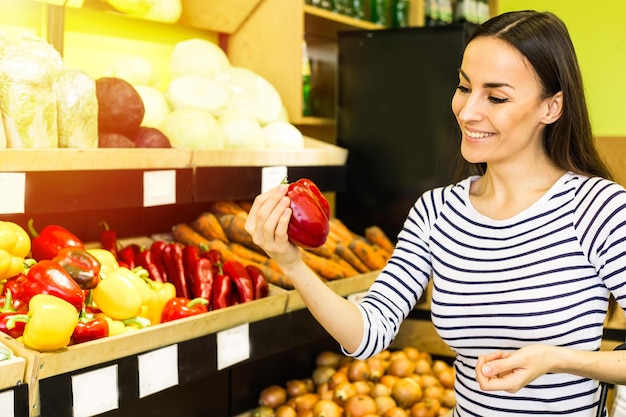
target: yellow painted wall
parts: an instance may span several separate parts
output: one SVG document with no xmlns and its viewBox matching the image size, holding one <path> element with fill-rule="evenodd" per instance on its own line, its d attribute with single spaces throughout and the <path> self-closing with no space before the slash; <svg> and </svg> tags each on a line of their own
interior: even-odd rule
<svg viewBox="0 0 626 417">
<path fill-rule="evenodd" d="M 626 136 L 626 25 L 623 20 L 626 13 L 626 0 L 549 0 L 498 0 L 498 12 L 526 9 L 534 9 L 540 11 L 551 11 L 560 17 L 568 27 L 576 49 L 582 72 L 595 136 Z"/>
</svg>

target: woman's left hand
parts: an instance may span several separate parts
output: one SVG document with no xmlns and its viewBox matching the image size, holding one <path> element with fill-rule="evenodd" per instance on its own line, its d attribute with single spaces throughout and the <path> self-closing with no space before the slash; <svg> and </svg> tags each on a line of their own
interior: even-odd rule
<svg viewBox="0 0 626 417">
<path fill-rule="evenodd" d="M 550 357 L 555 354 L 548 352 L 555 347 L 543 345 L 529 345 L 511 353 L 499 351 L 486 355 L 479 356 L 475 369 L 478 382 L 482 390 L 489 391 L 503 391 L 514 393 L 518 391 L 540 376 L 551 371 L 551 366 L 549 362 Z"/>
</svg>

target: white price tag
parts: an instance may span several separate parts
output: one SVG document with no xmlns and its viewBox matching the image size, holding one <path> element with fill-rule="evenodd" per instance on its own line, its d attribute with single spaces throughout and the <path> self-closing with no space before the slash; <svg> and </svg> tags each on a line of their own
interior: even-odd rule
<svg viewBox="0 0 626 417">
<path fill-rule="evenodd" d="M 163 170 L 161 171 L 145 171 L 143 181 L 144 194 L 143 197 L 143 203 L 144 207 L 156 206 L 174 204 L 176 203 L 176 170 Z"/>
<path fill-rule="evenodd" d="M 178 366 L 178 345 L 176 344 L 146 353 L 138 356 L 139 388 L 139 397 L 142 398 L 179 384 Z"/>
<path fill-rule="evenodd" d="M 14 390 L 9 390 L 4 392 L 0 393 L 0 417 L 15 417 L 14 400 Z"/>
<path fill-rule="evenodd" d="M 84 373 L 71 376 L 73 397 L 73 417 L 87 417 L 92 416 L 119 408 L 118 381 L 118 365 L 114 365 Z"/>
<path fill-rule="evenodd" d="M 217 369 L 221 370 L 236 363 L 249 359 L 250 355 L 249 334 L 249 324 L 246 323 L 239 326 L 226 330 L 217 333 Z"/>
<path fill-rule="evenodd" d="M 26 173 L 0 173 L 0 193 L 4 196 L 0 201 L 0 214 L 23 213 L 25 212 L 25 195 Z"/>
<path fill-rule="evenodd" d="M 287 176 L 287 166 L 273 166 L 271 167 L 266 167 L 262 168 L 261 189 L 261 193 L 262 193 L 278 186 Z"/>
</svg>

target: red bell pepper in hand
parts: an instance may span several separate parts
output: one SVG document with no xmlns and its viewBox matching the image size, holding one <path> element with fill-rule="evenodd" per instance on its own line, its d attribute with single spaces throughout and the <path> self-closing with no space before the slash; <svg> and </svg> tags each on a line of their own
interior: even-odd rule
<svg viewBox="0 0 626 417">
<path fill-rule="evenodd" d="M 189 290 L 186 283 L 183 259 L 183 248 L 180 244 L 172 242 L 165 247 L 163 251 L 163 259 L 168 279 L 176 288 L 177 297 L 189 298 Z"/>
<path fill-rule="evenodd" d="M 172 321 L 204 313 L 208 311 L 207 304 L 208 306 L 208 300 L 201 298 L 190 299 L 185 297 L 176 297 L 169 300 L 164 306 L 161 318 L 161 323 Z"/>
<path fill-rule="evenodd" d="M 81 310 L 84 303 L 84 295 L 83 291 L 80 287 L 61 265 L 51 260 L 43 260 L 38 262 L 29 269 L 25 279 L 20 288 L 20 296 L 24 301 L 29 302 L 36 294 L 47 294 L 55 296 L 68 302 L 76 308 L 77 312 Z"/>
<path fill-rule="evenodd" d="M 258 299 L 263 298 L 267 296 L 269 292 L 269 285 L 267 280 L 261 269 L 251 264 L 246 266 L 246 270 L 252 280 L 252 284 L 254 291 L 254 299 Z"/>
<path fill-rule="evenodd" d="M 7 329 L 7 321 L 13 316 L 19 314 L 24 314 L 28 309 L 28 304 L 22 300 L 14 299 L 11 291 L 6 289 L 5 296 L 0 301 L 0 331 L 14 338 L 22 336 L 26 322 L 16 322 L 14 327 L 11 329 Z"/>
<path fill-rule="evenodd" d="M 152 258 L 155 265 L 159 272 L 164 283 L 168 281 L 164 263 L 163 260 L 163 251 L 168 244 L 167 242 L 159 240 L 152 242 L 150 249 L 152 253 Z"/>
<path fill-rule="evenodd" d="M 101 221 L 100 223 L 104 229 L 101 233 L 99 238 L 100 242 L 102 248 L 108 250 L 113 254 L 116 259 L 118 258 L 118 245 L 117 234 L 115 230 L 111 229 L 106 221 Z"/>
<path fill-rule="evenodd" d="M 33 223 L 33 219 L 30 219 L 28 223 L 29 230 L 32 236 L 31 245 L 31 257 L 37 261 L 53 259 L 58 253 L 60 249 L 67 247 L 73 247 L 84 248 L 83 242 L 71 232 L 61 226 L 55 225 L 48 225 L 38 233 L 35 229 Z"/>
<path fill-rule="evenodd" d="M 153 281 L 161 283 L 166 282 L 160 271 L 155 259 L 154 254 L 150 249 L 144 249 L 137 254 L 135 258 L 135 265 L 142 267 L 147 271 L 148 275 Z"/>
<path fill-rule="evenodd" d="M 322 246 L 327 240 L 330 230 L 329 220 L 330 218 L 330 205 L 316 185 L 309 179 L 304 178 L 289 184 L 287 194 L 290 200 L 290 206 L 292 213 L 288 228 L 288 237 L 291 242 L 306 249 L 313 249 Z"/>
<path fill-rule="evenodd" d="M 251 277 L 249 275 L 244 265 L 240 262 L 233 260 L 229 260 L 224 263 L 223 268 L 224 273 L 230 277 L 235 287 L 239 303 L 245 303 L 254 300 L 254 290 Z"/>
<path fill-rule="evenodd" d="M 233 284 L 231 278 L 223 272 L 221 262 L 216 265 L 217 269 L 217 273 L 214 278 L 213 285 L 212 304 L 211 302 L 212 310 L 217 310 L 232 305 L 232 288 Z"/>
<path fill-rule="evenodd" d="M 118 261 L 122 263 L 126 267 L 131 270 L 135 268 L 135 259 L 138 253 L 139 253 L 143 250 L 138 244 L 132 243 L 124 247 L 118 251 Z"/>
<path fill-rule="evenodd" d="M 67 247 L 61 249 L 52 260 L 62 266 L 66 271 L 83 290 L 87 290 L 95 288 L 100 281 L 100 273 L 101 265 L 97 258 L 83 248 Z"/>
</svg>

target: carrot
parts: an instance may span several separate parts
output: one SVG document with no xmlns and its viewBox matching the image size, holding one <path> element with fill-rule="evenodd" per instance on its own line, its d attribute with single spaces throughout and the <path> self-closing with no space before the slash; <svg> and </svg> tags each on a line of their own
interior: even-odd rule
<svg viewBox="0 0 626 417">
<path fill-rule="evenodd" d="M 360 272 L 353 267 L 350 263 L 336 254 L 332 254 L 331 258 L 330 259 L 335 262 L 342 267 L 342 268 L 344 272 L 344 277 L 350 277 L 355 276 L 360 274 Z"/>
<path fill-rule="evenodd" d="M 356 238 L 350 243 L 349 247 L 356 255 L 366 266 L 372 270 L 376 270 L 381 269 L 385 266 L 386 260 L 381 256 L 379 252 L 375 251 L 369 243 L 364 239 L 360 238 Z"/>
<path fill-rule="evenodd" d="M 301 250 L 303 261 L 317 274 L 323 279 L 332 280 L 344 278 L 344 272 L 341 266 L 335 262 L 327 258 L 322 257 L 305 250 Z"/>
<path fill-rule="evenodd" d="M 211 212 L 204 212 L 190 224 L 193 229 L 209 240 L 216 239 L 220 240 L 226 243 L 230 242 L 229 241 L 217 217 Z"/>
<path fill-rule="evenodd" d="M 233 214 L 224 214 L 217 217 L 229 241 L 238 243 L 258 252 L 263 253 L 262 249 L 252 242 L 252 237 L 245 229 L 246 218 Z"/>
<path fill-rule="evenodd" d="M 377 245 L 389 253 L 392 253 L 395 247 L 395 246 L 382 229 L 378 226 L 374 225 L 366 228 L 364 233 L 366 238 L 371 242 L 376 245 Z"/>
<path fill-rule="evenodd" d="M 353 239 L 353 237 L 348 238 L 342 235 L 335 230 L 331 228 L 329 234 L 328 239 L 336 244 L 340 243 L 340 242 L 347 246 L 348 246 Z"/>
<path fill-rule="evenodd" d="M 388 261 L 391 257 L 391 252 L 389 252 L 378 245 L 376 244 L 371 244 L 372 249 L 376 252 L 386 261 Z"/>
<path fill-rule="evenodd" d="M 282 271 L 275 261 L 270 258 L 266 255 L 250 249 L 243 245 L 239 244 L 235 242 L 231 242 L 229 245 L 231 252 L 241 257 L 249 260 L 269 267 L 277 271 L 282 273 Z"/>
<path fill-rule="evenodd" d="M 369 272 L 370 268 L 347 246 L 341 242 L 339 242 L 336 247 L 336 251 L 335 251 L 338 256 L 346 261 L 355 268 L 358 272 L 362 273 Z"/>
<path fill-rule="evenodd" d="M 330 249 L 330 245 L 325 244 L 328 242 L 328 241 L 323 245 L 317 248 L 309 249 L 311 252 L 319 256 L 325 257 L 326 258 L 330 258 L 334 252 Z"/>
<path fill-rule="evenodd" d="M 329 220 L 330 228 L 336 235 L 340 236 L 342 241 L 348 241 L 353 239 L 355 234 L 339 219 L 335 217 Z"/>
<path fill-rule="evenodd" d="M 237 204 L 245 211 L 246 211 L 248 214 L 250 210 L 253 202 L 252 200 L 236 200 Z"/>
<path fill-rule="evenodd" d="M 225 215 L 229 214 L 241 216 L 245 218 L 247 216 L 247 212 L 235 201 L 231 200 L 220 200 L 209 203 L 209 210 L 217 216 Z"/>
<path fill-rule="evenodd" d="M 182 244 L 187 245 L 200 247 L 204 246 L 208 246 L 210 241 L 200 234 L 193 229 L 192 227 L 185 223 L 178 223 L 172 227 L 172 234 L 173 240 Z"/>
</svg>

